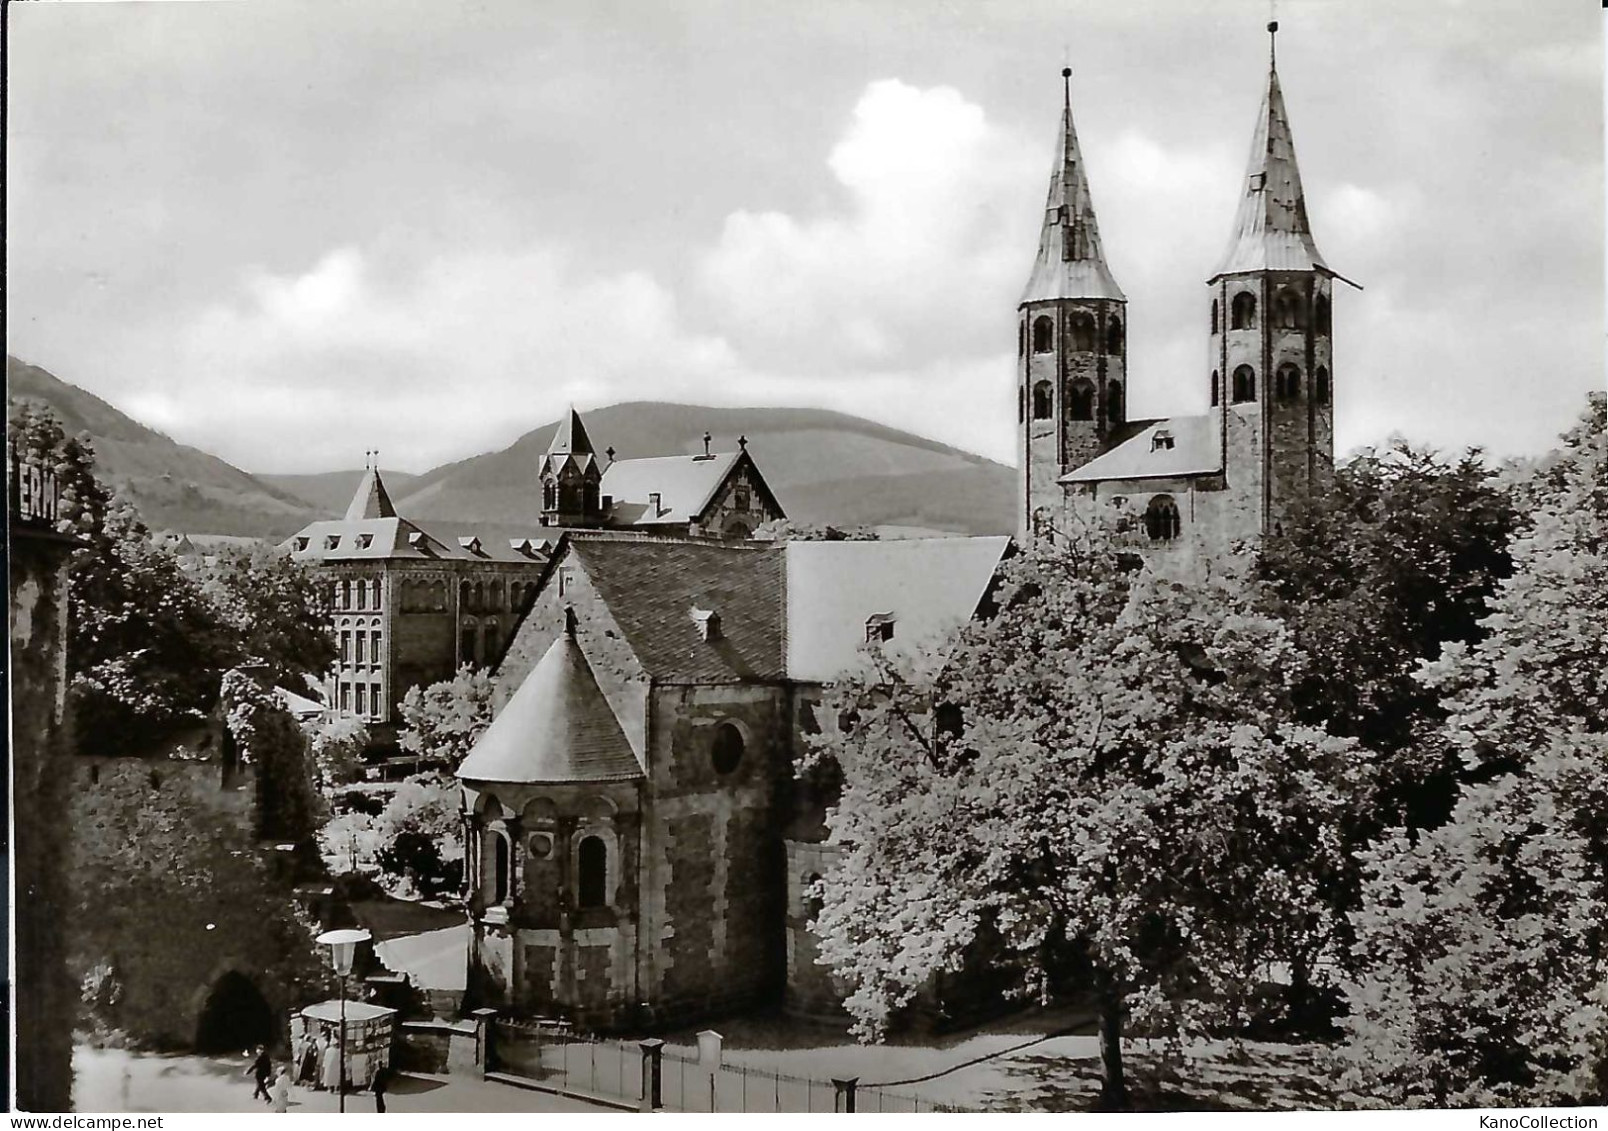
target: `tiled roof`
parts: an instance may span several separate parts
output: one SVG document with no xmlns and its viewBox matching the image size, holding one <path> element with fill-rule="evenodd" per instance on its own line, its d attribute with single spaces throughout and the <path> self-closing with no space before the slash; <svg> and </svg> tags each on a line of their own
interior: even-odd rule
<svg viewBox="0 0 1608 1131">
<path fill-rule="evenodd" d="M 1055 166 L 1053 170 L 1037 256 L 1020 303 L 1062 299 L 1102 298 L 1122 301 L 1125 297 L 1105 261 L 1085 169 L 1071 115 L 1069 97 L 1061 119 Z"/>
<path fill-rule="evenodd" d="M 566 632 L 553 643 L 460 765 L 456 775 L 462 780 L 520 783 L 598 782 L 628 780 L 644 774 L 578 643 Z"/>
<path fill-rule="evenodd" d="M 1268 86 L 1259 113 L 1242 197 L 1229 245 L 1211 280 L 1227 274 L 1265 270 L 1330 271 L 1316 247 L 1310 227 L 1288 117 L 1276 71 L 1270 71 Z"/>
<path fill-rule="evenodd" d="M 773 547 L 659 538 L 641 539 L 576 534 L 570 542 L 571 549 L 651 678 L 667 683 L 723 683 L 778 680 L 783 677 L 783 557 Z M 712 639 L 704 640 L 693 617 L 694 608 L 719 613 L 719 631 Z"/>
<path fill-rule="evenodd" d="M 1222 471 L 1221 454 L 1211 416 L 1201 415 L 1166 419 L 1153 422 L 1099 457 L 1061 477 L 1061 483 L 1084 483 L 1097 481 L 1210 474 Z M 1158 434 L 1171 438 L 1171 446 L 1157 443 Z"/>
<path fill-rule="evenodd" d="M 707 457 L 690 455 L 617 460 L 605 467 L 599 490 L 601 495 L 611 497 L 614 504 L 606 517 L 610 526 L 685 524 L 697 518 L 707 506 L 742 454 L 724 451 Z M 660 495 L 658 513 L 651 509 L 649 495 Z"/>
<path fill-rule="evenodd" d="M 808 683 L 834 680 L 857 663 L 867 636 L 867 622 L 880 617 L 892 617 L 892 638 L 880 646 L 905 655 L 916 655 L 940 643 L 974 615 L 1011 540 L 1004 536 L 937 538 L 878 541 L 799 541 L 786 543 L 787 676 Z"/>
</svg>

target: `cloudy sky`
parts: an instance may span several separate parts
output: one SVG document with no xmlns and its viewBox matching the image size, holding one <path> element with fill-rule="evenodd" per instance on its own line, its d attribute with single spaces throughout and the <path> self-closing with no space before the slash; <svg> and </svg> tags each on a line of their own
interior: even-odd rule
<svg viewBox="0 0 1608 1131">
<path fill-rule="evenodd" d="M 1062 64 L 1074 68 L 1074 111 L 1109 260 L 1130 301 L 1131 412 L 1148 416 L 1205 411 L 1208 274 L 1227 240 L 1266 73 L 1268 0 L 670 0 L 9 4 L 8 348 L 179 438 L 258 472 L 354 467 L 368 447 L 407 471 L 505 444 L 572 401 L 584 408 L 630 399 L 840 408 L 1010 461 L 1014 428 L 1014 310 L 1032 258 L 1054 147 Z M 1479 444 L 1501 454 L 1541 450 L 1604 381 L 1602 19 L 1566 0 L 1281 0 L 1279 64 L 1318 244 L 1331 266 L 1367 289 L 1340 289 L 1334 314 L 1339 451 L 1400 434 L 1444 446 Z"/>
</svg>

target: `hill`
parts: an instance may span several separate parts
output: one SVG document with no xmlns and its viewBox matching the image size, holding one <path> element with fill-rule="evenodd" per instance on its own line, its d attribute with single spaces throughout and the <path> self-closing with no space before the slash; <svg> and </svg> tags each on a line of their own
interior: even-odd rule
<svg viewBox="0 0 1608 1131">
<path fill-rule="evenodd" d="M 309 502 L 196 448 L 179 443 L 129 417 L 105 401 L 37 367 L 7 355 L 8 397 L 43 404 L 55 413 L 69 434 L 88 432 L 94 440 L 98 475 L 130 496 L 151 528 L 199 533 L 284 538 L 320 514 Z"/>
<path fill-rule="evenodd" d="M 853 416 L 824 410 L 779 408 L 719 408 L 650 402 L 630 402 L 587 412 L 583 418 L 594 446 L 614 448 L 619 459 L 701 452 L 703 433 L 711 432 L 716 450 L 734 449 L 739 436 L 747 436 L 749 449 L 790 517 L 801 522 L 910 527 L 969 533 L 1010 533 L 1013 528 L 1016 471 L 978 455 Z M 529 524 L 539 516 L 539 496 L 534 488 L 540 463 L 557 423 L 528 432 L 508 448 L 438 467 L 391 491 L 400 512 L 415 518 Z"/>
<path fill-rule="evenodd" d="M 731 450 L 743 436 L 787 513 L 794 521 L 989 534 L 1012 531 L 1016 472 L 978 455 L 857 417 L 825 410 L 778 408 L 721 408 L 633 401 L 589 412 L 584 418 L 593 443 L 628 458 L 699 452 L 706 430 L 719 450 Z M 9 395 L 47 404 L 70 432 L 88 431 L 96 446 L 99 474 L 131 496 L 153 528 L 208 534 L 282 538 L 315 519 L 342 514 L 362 473 L 358 470 L 299 475 L 254 475 L 141 424 L 105 401 L 33 365 L 7 356 Z M 537 471 L 557 423 L 532 430 L 507 448 L 439 466 L 419 476 L 387 470 L 386 483 L 399 512 L 436 530 L 527 533 L 540 517 Z"/>
</svg>

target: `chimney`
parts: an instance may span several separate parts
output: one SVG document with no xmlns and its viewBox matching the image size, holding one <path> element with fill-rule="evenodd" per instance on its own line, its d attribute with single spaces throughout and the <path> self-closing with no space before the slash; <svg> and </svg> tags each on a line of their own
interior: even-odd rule
<svg viewBox="0 0 1608 1131">
<path fill-rule="evenodd" d="M 648 497 L 649 505 L 653 517 L 658 517 L 661 513 L 661 493 L 657 492 L 651 492 Z"/>
<path fill-rule="evenodd" d="M 698 629 L 701 639 L 708 641 L 720 638 L 720 617 L 717 611 L 700 609 L 695 607 L 691 609 L 691 618 Z"/>
<path fill-rule="evenodd" d="M 712 437 L 710 433 L 706 431 L 703 436 L 704 452 L 705 459 L 711 455 L 710 449 L 711 447 Z"/>
</svg>

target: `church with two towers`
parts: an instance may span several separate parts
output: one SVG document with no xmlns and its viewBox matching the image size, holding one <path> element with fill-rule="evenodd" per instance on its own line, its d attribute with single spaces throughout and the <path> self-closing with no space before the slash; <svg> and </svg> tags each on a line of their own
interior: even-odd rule
<svg viewBox="0 0 1608 1131">
<path fill-rule="evenodd" d="M 1017 528 L 1023 537 L 1051 534 L 1076 499 L 1092 499 L 1128 508 L 1146 555 L 1190 566 L 1203 556 L 1277 534 L 1296 500 L 1326 491 L 1332 479 L 1334 379 L 1331 306 L 1334 282 L 1350 283 L 1327 266 L 1312 235 L 1289 119 L 1272 59 L 1239 202 L 1227 248 L 1208 276 L 1201 317 L 1208 349 L 1198 379 L 1210 388 L 1206 415 L 1134 420 L 1128 417 L 1127 300 L 1105 257 L 1071 109 L 1069 70 L 1056 155 L 1037 255 L 1019 306 L 1018 332 L 1020 500 Z"/>
</svg>

